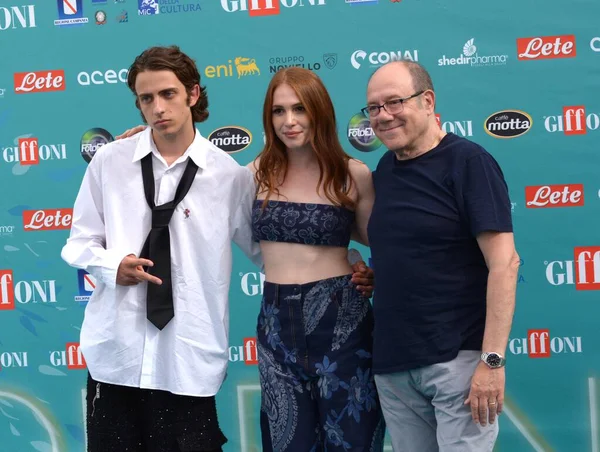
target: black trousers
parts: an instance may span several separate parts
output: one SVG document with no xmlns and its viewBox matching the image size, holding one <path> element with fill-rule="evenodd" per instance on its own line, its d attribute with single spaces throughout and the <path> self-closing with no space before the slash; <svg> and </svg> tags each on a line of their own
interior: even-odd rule
<svg viewBox="0 0 600 452">
<path fill-rule="evenodd" d="M 88 452 L 222 452 L 221 446 L 228 441 L 219 427 L 214 397 L 193 397 L 176 395 L 166 391 L 142 389 L 96 382 L 88 373 L 87 390 L 87 432 Z"/>
</svg>

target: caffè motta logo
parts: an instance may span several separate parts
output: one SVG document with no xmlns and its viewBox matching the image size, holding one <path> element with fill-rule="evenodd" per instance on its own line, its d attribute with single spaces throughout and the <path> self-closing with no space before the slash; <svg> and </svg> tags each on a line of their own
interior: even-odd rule
<svg viewBox="0 0 600 452">
<path fill-rule="evenodd" d="M 528 132 L 531 128 L 533 122 L 531 116 L 525 112 L 517 110 L 503 110 L 492 114 L 485 121 L 484 126 L 485 132 L 496 138 L 501 138 L 505 139 L 518 137 Z"/>
</svg>

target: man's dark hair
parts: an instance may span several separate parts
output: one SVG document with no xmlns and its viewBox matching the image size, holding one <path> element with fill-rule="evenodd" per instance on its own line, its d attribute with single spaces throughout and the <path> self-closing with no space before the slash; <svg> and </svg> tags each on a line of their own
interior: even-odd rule
<svg viewBox="0 0 600 452">
<path fill-rule="evenodd" d="M 178 46 L 171 46 L 167 47 L 152 47 L 146 50 L 137 57 L 131 66 L 128 74 L 127 83 L 131 91 L 136 95 L 135 86 L 136 79 L 139 73 L 146 71 L 155 71 L 168 70 L 173 72 L 185 87 L 188 97 L 196 83 L 200 86 L 200 96 L 195 105 L 191 107 L 193 122 L 204 122 L 208 117 L 208 102 L 206 88 L 200 85 L 200 74 L 194 61 L 187 55 L 180 50 Z M 140 108 L 139 101 L 136 96 L 136 105 L 138 109 Z"/>
</svg>

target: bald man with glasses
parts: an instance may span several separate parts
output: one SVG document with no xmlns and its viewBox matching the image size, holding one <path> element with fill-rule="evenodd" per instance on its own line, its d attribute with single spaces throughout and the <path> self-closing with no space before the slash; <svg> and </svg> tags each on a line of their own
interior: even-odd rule
<svg viewBox="0 0 600 452">
<path fill-rule="evenodd" d="M 430 76 L 420 64 L 408 61 L 398 61 L 384 65 L 373 74 L 367 87 L 367 105 L 362 111 L 370 120 L 373 131 L 389 150 L 381 159 L 373 175 L 376 197 L 368 228 L 368 233 L 376 281 L 374 300 L 375 329 L 374 334 L 373 369 L 386 423 L 396 452 L 491 452 L 498 434 L 497 416 L 502 412 L 505 384 L 505 351 L 513 318 L 519 259 L 514 242 L 510 199 L 502 170 L 490 153 L 471 141 L 440 129 L 435 116 L 435 93 Z"/>
</svg>

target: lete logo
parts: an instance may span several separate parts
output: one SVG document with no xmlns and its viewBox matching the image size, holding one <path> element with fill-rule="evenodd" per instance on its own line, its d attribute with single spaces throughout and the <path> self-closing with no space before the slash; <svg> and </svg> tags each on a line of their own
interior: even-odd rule
<svg viewBox="0 0 600 452">
<path fill-rule="evenodd" d="M 526 194 L 526 208 L 564 207 L 573 206 L 584 206 L 583 184 L 567 184 L 565 185 L 526 186 L 525 190 Z"/>
<path fill-rule="evenodd" d="M 576 44 L 574 35 L 562 35 L 558 36 L 550 36 L 527 38 L 518 38 L 517 42 L 518 60 L 552 59 L 561 58 L 572 58 L 576 56 Z"/>
<path fill-rule="evenodd" d="M 57 209 L 35 210 L 27 210 L 23 211 L 23 216 L 24 230 L 27 231 L 51 230 L 70 229 L 72 220 L 73 209 L 69 208 L 70 209 Z"/>
<path fill-rule="evenodd" d="M 64 70 L 46 70 L 48 71 L 28 72 L 14 73 L 14 91 L 18 94 L 44 92 L 59 91 L 65 91 L 65 79 Z"/>
</svg>

